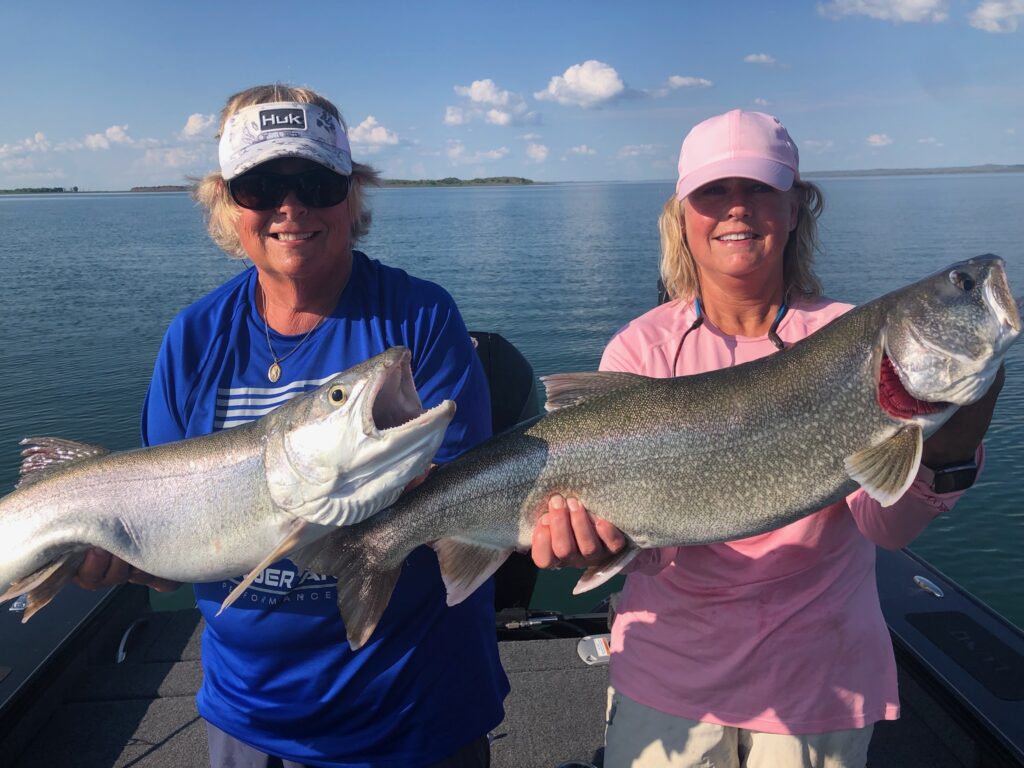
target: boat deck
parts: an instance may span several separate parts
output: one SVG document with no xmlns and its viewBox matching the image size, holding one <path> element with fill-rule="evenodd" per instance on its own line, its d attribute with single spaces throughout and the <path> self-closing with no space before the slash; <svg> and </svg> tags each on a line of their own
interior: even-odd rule
<svg viewBox="0 0 1024 768">
<path fill-rule="evenodd" d="M 130 634 L 123 663 L 115 663 L 120 634 L 109 630 L 84 657 L 67 661 L 63 674 L 63 699 L 16 754 L 6 749 L 1 753 L 21 768 L 76 766 L 80 768 L 203 768 L 207 763 L 204 726 L 195 709 L 194 694 L 202 679 L 199 658 L 201 619 L 196 610 L 150 613 Z M 501 657 L 512 684 L 505 721 L 495 730 L 492 751 L 494 768 L 554 768 L 569 760 L 582 760 L 600 767 L 607 666 L 587 666 L 576 653 L 576 638 L 501 642 Z M 873 768 L 957 768 L 989 765 L 980 753 L 975 738 L 909 676 L 900 679 L 903 702 L 903 719 L 878 725 L 868 764 Z"/>
</svg>

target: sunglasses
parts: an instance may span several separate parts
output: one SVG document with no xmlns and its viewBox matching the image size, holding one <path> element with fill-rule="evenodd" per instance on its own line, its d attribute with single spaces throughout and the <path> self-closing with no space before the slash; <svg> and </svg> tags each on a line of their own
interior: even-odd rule
<svg viewBox="0 0 1024 768">
<path fill-rule="evenodd" d="M 340 175 L 325 168 L 316 168 L 297 174 L 281 174 L 251 171 L 229 181 L 228 188 L 232 199 L 240 206 L 249 210 L 266 211 L 280 207 L 290 191 L 294 191 L 300 203 L 315 208 L 324 208 L 338 205 L 347 198 L 351 177 Z"/>
</svg>

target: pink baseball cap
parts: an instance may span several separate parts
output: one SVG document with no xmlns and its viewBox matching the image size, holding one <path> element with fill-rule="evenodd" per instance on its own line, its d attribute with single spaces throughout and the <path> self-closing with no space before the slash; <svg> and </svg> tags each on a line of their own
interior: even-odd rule
<svg viewBox="0 0 1024 768">
<path fill-rule="evenodd" d="M 684 139 L 679 156 L 676 197 L 681 200 L 698 188 L 714 180 L 731 177 L 748 178 L 763 182 L 781 191 L 788 191 L 799 177 L 799 160 L 797 147 L 785 128 L 776 117 L 763 113 L 737 109 L 708 119 L 695 126 Z"/>
</svg>

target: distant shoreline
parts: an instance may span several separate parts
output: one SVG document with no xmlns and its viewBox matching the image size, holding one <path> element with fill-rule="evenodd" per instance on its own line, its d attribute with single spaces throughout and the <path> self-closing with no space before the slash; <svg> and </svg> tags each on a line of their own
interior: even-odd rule
<svg viewBox="0 0 1024 768">
<path fill-rule="evenodd" d="M 941 175 L 979 174 L 1024 173 L 1024 164 L 1004 165 L 990 164 L 986 165 L 946 167 L 938 168 L 911 168 L 847 170 L 815 171 L 801 173 L 802 178 L 868 177 L 881 176 Z"/>
<path fill-rule="evenodd" d="M 481 186 L 516 186 L 533 185 L 538 183 L 528 178 L 503 176 L 501 177 L 493 177 L 477 178 L 465 180 L 454 177 L 448 177 L 436 180 L 428 179 L 409 180 L 405 179 L 381 179 L 381 186 L 386 187 L 440 187 Z"/>
<path fill-rule="evenodd" d="M 911 168 L 809 171 L 802 173 L 802 177 L 808 179 L 944 175 L 1024 173 L 1024 164 L 1003 165 L 999 164 L 929 168 Z M 381 179 L 381 186 L 387 188 L 416 187 L 470 187 L 493 186 L 542 186 L 557 183 L 596 183 L 592 182 L 540 182 L 522 177 L 491 177 L 468 179 L 447 177 L 442 179 Z M 125 190 L 83 190 L 76 187 L 61 187 L 0 189 L 0 195 L 120 193 L 147 193 L 192 192 L 192 187 L 188 185 L 160 185 L 156 186 L 138 186 Z M 613 180 L 606 180 L 598 183 L 620 183 Z M 647 180 L 653 182 L 660 180 Z"/>
</svg>

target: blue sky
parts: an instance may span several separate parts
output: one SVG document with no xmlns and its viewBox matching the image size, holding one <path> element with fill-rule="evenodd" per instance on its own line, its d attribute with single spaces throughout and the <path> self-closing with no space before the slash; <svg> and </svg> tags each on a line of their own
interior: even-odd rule
<svg viewBox="0 0 1024 768">
<path fill-rule="evenodd" d="M 216 166 L 216 116 L 228 95 L 253 84 L 276 81 L 307 85 L 333 99 L 347 119 L 356 157 L 395 179 L 516 175 L 549 181 L 671 179 L 682 137 L 699 120 L 738 106 L 778 115 L 798 142 L 804 171 L 1024 163 L 1024 0 L 828 0 L 824 2 L 741 1 L 603 2 L 390 2 L 138 2 L 57 3 L 42 1 L 5 4 L 0 10 L 5 30 L 0 63 L 8 87 L 0 115 L 0 188 L 75 185 L 86 190 L 181 182 Z"/>
</svg>

